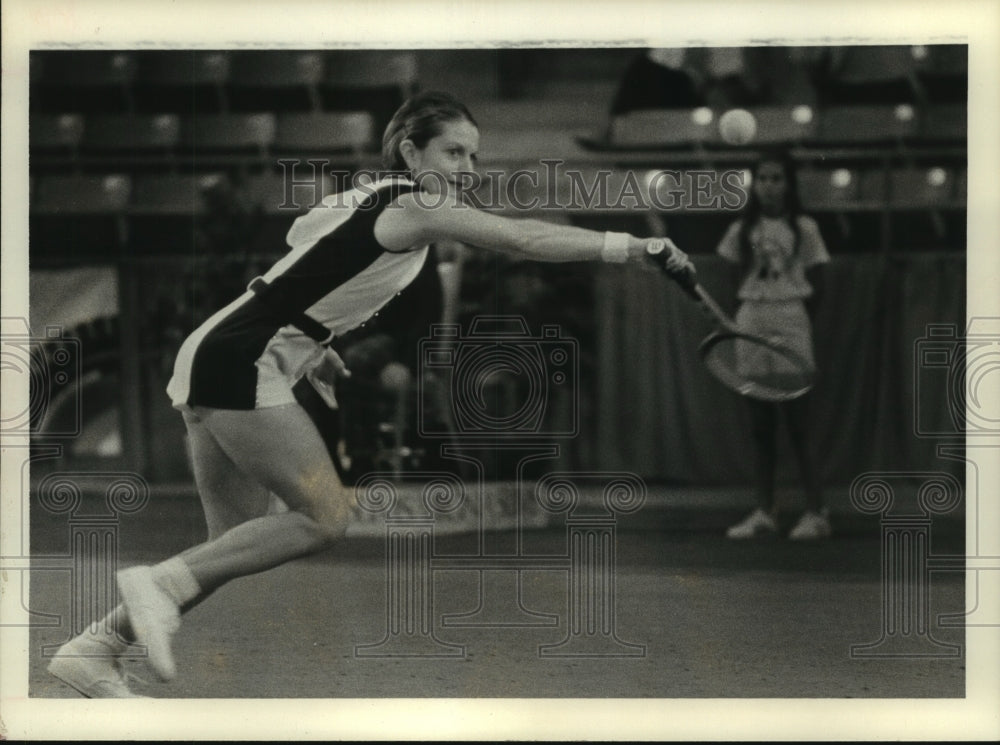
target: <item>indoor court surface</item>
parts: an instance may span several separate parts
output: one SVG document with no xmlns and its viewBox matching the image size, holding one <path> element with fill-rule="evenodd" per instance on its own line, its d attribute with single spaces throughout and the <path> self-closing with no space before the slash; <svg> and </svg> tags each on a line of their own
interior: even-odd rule
<svg viewBox="0 0 1000 745">
<path fill-rule="evenodd" d="M 433 635 L 451 657 L 362 657 L 354 649 L 383 641 L 387 627 L 385 538 L 351 537 L 331 551 L 230 583 L 188 614 L 174 641 L 179 676 L 163 684 L 137 659 L 128 668 L 149 684 L 134 683 L 136 692 L 163 698 L 599 697 L 604 698 L 962 698 L 965 694 L 965 659 L 962 627 L 941 627 L 938 615 L 964 611 L 963 572 L 931 572 L 929 638 L 958 647 L 958 656 L 947 658 L 852 658 L 851 647 L 879 641 L 882 625 L 880 537 L 878 522 L 842 509 L 832 517 L 837 532 L 831 541 L 802 545 L 778 538 L 744 542 L 727 541 L 722 533 L 739 509 L 657 509 L 658 495 L 650 494 L 650 506 L 622 519 L 617 529 L 616 607 L 614 632 L 628 657 L 541 657 L 539 646 L 557 644 L 567 638 L 568 570 L 524 570 L 521 607 L 531 615 L 516 615 L 514 569 L 487 572 L 496 614 L 479 626 L 443 625 L 444 618 L 476 609 L 479 571 L 450 569 L 434 570 Z M 119 537 L 120 565 L 154 562 L 183 547 L 204 528 L 194 494 L 152 500 L 144 510 L 121 519 Z M 30 697 L 79 698 L 77 693 L 46 674 L 39 649 L 68 637 L 69 572 L 33 572 L 31 608 L 63 616 L 62 626 L 36 629 L 31 633 Z M 65 553 L 67 533 L 59 518 L 36 511 L 34 517 L 33 554 Z M 541 556 L 566 551 L 566 528 L 551 526 L 523 532 L 522 553 Z M 935 555 L 960 555 L 965 539 L 957 521 L 951 520 L 934 525 L 932 550 Z M 435 537 L 434 556 L 470 554 L 476 550 L 473 533 L 455 534 Z M 484 544 L 496 554 L 512 553 L 516 532 L 488 533 Z M 518 620 L 543 625 L 513 626 Z"/>
<path fill-rule="evenodd" d="M 87 700 L 82 693 L 147 696 L 173 733 L 201 742 L 249 726 L 251 738 L 383 736 L 401 726 L 403 739 L 519 739 L 539 726 L 557 739 L 681 738 L 832 739 L 848 728 L 892 740 L 997 731 L 995 634 L 1000 607 L 992 505 L 998 414 L 985 392 L 996 379 L 1000 318 L 975 280 L 993 276 L 993 231 L 978 224 L 993 186 L 981 91 L 997 89 L 983 22 L 914 32 L 903 7 L 871 34 L 844 33 L 842 8 L 800 39 L 795 12 L 767 32 L 735 13 L 719 36 L 701 31 L 694 12 L 619 13 L 637 32 L 591 43 L 533 4 L 526 44 L 510 41 L 488 3 L 475 5 L 467 40 L 457 5 L 427 39 L 391 47 L 413 19 L 395 12 L 367 46 L 343 11 L 289 1 L 244 42 L 238 25 L 203 22 L 210 44 L 160 43 L 148 8 L 137 16 L 144 40 L 117 42 L 109 21 L 86 26 L 85 45 L 29 34 L 29 44 L 5 45 L 5 71 L 22 69 L 25 112 L 12 122 L 19 215 L 13 282 L 29 299 L 4 328 L 4 357 L 17 350 L 27 405 L 13 426 L 4 406 L 4 503 L 3 598 L 30 619 L 11 631 L 0 739 L 16 736 L 21 704 L 32 728 L 133 737 L 152 724 L 133 702 Z M 161 682 L 136 643 L 114 668 L 62 660 L 61 679 L 47 672 L 56 650 L 80 635 L 70 653 L 122 648 L 83 632 L 118 603 L 116 573 L 148 565 L 161 594 L 135 580 L 128 616 L 155 654 L 157 620 L 196 600 L 172 640 L 177 676 Z M 346 537 L 325 547 L 339 483 L 360 485 Z M 420 218 L 409 200 L 437 194 L 477 206 L 442 219 Z M 262 517 L 266 487 L 300 514 Z M 208 537 L 199 489 L 221 541 L 176 558 Z M 608 10 L 594 7 L 597 36 L 609 34 Z M 504 723 L 500 707 L 538 711 Z M 338 354 L 351 379 L 331 381 Z M 270 36 L 288 23 L 290 44 Z"/>
</svg>

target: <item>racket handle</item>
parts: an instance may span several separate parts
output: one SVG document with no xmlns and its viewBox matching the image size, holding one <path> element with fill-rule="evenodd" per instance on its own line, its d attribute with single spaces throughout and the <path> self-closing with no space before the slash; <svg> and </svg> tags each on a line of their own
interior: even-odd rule
<svg viewBox="0 0 1000 745">
<path fill-rule="evenodd" d="M 697 290 L 699 286 L 694 268 L 689 267 L 685 267 L 679 270 L 670 270 L 664 269 L 667 275 L 677 283 L 688 295 L 697 300 L 701 300 L 701 295 Z"/>
<path fill-rule="evenodd" d="M 701 297 L 697 290 L 698 284 L 696 273 L 693 267 L 687 266 L 680 269 L 672 269 L 667 267 L 667 261 L 670 254 L 663 240 L 650 243 L 647 247 L 647 255 L 653 263 L 657 266 L 669 277 L 674 281 L 692 298 L 700 301 Z"/>
</svg>

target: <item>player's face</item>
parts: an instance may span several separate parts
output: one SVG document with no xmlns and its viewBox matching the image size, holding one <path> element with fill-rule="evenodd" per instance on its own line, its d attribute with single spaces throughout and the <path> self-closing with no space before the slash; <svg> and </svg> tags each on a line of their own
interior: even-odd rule
<svg viewBox="0 0 1000 745">
<path fill-rule="evenodd" d="M 780 163 L 772 162 L 763 162 L 758 168 L 754 180 L 753 186 L 763 212 L 768 215 L 779 215 L 785 211 L 787 187 L 787 180 L 783 169 Z"/>
<path fill-rule="evenodd" d="M 415 179 L 419 181 L 422 189 L 432 193 L 439 193 L 444 189 L 454 193 L 456 183 L 460 183 L 461 173 L 470 173 L 474 171 L 479 147 L 479 131 L 477 127 L 464 119 L 447 122 L 443 125 L 441 133 L 427 142 L 425 148 L 415 150 L 410 165 Z"/>
</svg>

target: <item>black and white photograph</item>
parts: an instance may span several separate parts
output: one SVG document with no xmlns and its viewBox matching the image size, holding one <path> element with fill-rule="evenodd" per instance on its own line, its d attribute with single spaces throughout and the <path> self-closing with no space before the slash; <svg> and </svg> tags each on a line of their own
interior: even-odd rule
<svg viewBox="0 0 1000 745">
<path fill-rule="evenodd" d="M 509 740 L 998 739 L 1000 548 L 1000 354 L 998 148 L 999 3 L 953 3 L 929 17 L 920 3 L 826 6 L 709 3 L 374 4 L 163 2 L 126 6 L 48 1 L 6 3 L 3 13 L 2 546 L 0 737 L 15 739 L 504 739 Z"/>
</svg>

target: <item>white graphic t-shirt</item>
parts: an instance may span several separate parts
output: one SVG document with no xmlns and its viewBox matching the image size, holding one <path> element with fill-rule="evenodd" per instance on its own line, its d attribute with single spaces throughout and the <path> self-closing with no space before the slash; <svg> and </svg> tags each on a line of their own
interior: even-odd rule
<svg viewBox="0 0 1000 745">
<path fill-rule="evenodd" d="M 740 300 L 778 301 L 808 298 L 813 290 L 805 276 L 805 269 L 816 264 L 829 262 L 830 258 L 815 220 L 807 216 L 799 216 L 797 220 L 800 236 L 798 251 L 795 251 L 795 235 L 787 219 L 761 216 L 749 235 L 752 252 L 749 272 L 739 288 L 738 295 Z M 734 262 L 740 262 L 739 234 L 743 221 L 737 221 L 728 228 L 716 251 L 723 257 Z"/>
</svg>

